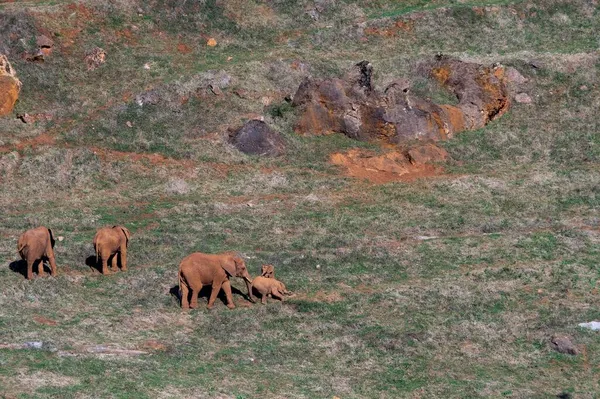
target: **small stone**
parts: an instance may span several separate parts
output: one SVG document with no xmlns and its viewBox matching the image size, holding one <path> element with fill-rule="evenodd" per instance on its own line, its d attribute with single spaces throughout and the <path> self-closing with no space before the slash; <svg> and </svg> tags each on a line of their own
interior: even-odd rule
<svg viewBox="0 0 600 399">
<path fill-rule="evenodd" d="M 51 39 L 44 35 L 39 35 L 41 36 L 37 36 L 36 41 L 37 46 L 41 48 L 49 48 L 53 47 L 54 43 Z"/>
<path fill-rule="evenodd" d="M 27 113 L 23 114 L 18 114 L 17 117 L 19 119 L 24 123 L 28 124 L 33 123 L 35 122 L 35 118 Z"/>
<path fill-rule="evenodd" d="M 219 96 L 223 94 L 220 88 L 216 85 L 211 84 L 210 86 L 209 84 L 210 89 L 212 92 L 214 94 L 218 96 Z"/>
<path fill-rule="evenodd" d="M 516 68 L 512 67 L 508 67 L 506 70 L 505 75 L 507 79 L 510 83 L 517 84 L 517 85 L 526 83 L 529 80 L 523 76 Z"/>
<path fill-rule="evenodd" d="M 577 348 L 574 346 L 569 337 L 565 336 L 553 336 L 551 339 L 551 344 L 554 350 L 560 353 L 574 355 L 578 354 Z"/>
<path fill-rule="evenodd" d="M 586 91 L 588 90 L 588 86 L 584 85 L 582 85 L 578 88 L 582 91 Z"/>
<path fill-rule="evenodd" d="M 517 103 L 530 104 L 532 103 L 532 100 L 530 96 L 526 93 L 519 93 L 515 96 L 515 100 Z"/>
<path fill-rule="evenodd" d="M 59 242 L 63 241 L 64 240 L 64 236 L 58 236 L 57 238 Z"/>
<path fill-rule="evenodd" d="M 213 38 L 209 38 L 207 42 L 207 46 L 211 47 L 215 47 L 217 44 L 216 40 Z"/>
<path fill-rule="evenodd" d="M 318 263 L 316 266 L 316 269 L 320 269 L 321 267 Z"/>
<path fill-rule="evenodd" d="M 151 64 L 149 63 L 145 63 L 143 67 L 144 69 L 149 70 L 151 68 Z"/>
</svg>

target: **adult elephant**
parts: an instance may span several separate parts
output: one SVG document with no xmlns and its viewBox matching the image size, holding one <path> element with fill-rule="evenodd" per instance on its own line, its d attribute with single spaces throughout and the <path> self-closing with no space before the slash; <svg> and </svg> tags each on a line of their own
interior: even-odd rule
<svg viewBox="0 0 600 399">
<path fill-rule="evenodd" d="M 32 279 L 34 263 L 38 262 L 38 274 L 40 277 L 44 275 L 44 261 L 47 260 L 49 262 L 52 276 L 56 276 L 57 270 L 53 249 L 55 242 L 51 229 L 41 226 L 36 228 L 28 230 L 19 237 L 18 244 L 18 251 L 22 259 L 27 262 L 26 279 Z"/>
<path fill-rule="evenodd" d="M 108 261 L 112 256 L 111 269 L 113 272 L 118 271 L 118 258 L 120 257 L 121 268 L 122 272 L 127 270 L 127 249 L 131 234 L 128 229 L 123 226 L 115 225 L 117 226 L 102 228 L 98 230 L 94 238 L 93 243 L 96 255 L 96 262 L 101 261 L 102 266 L 101 270 L 102 274 L 108 274 Z"/>
<path fill-rule="evenodd" d="M 248 291 L 248 295 L 251 299 L 251 278 L 248 272 L 244 261 L 239 253 L 231 251 L 218 254 L 207 254 L 199 252 L 193 253 L 182 260 L 179 266 L 179 285 L 181 297 L 181 304 L 183 309 L 196 308 L 198 305 L 198 295 L 204 285 L 212 285 L 212 290 L 206 307 L 211 310 L 221 288 L 224 290 L 227 301 L 227 307 L 230 309 L 236 308 L 232 297 L 231 285 L 229 279 L 232 276 L 243 278 L 245 280 Z M 188 299 L 191 291 L 191 301 Z"/>
</svg>

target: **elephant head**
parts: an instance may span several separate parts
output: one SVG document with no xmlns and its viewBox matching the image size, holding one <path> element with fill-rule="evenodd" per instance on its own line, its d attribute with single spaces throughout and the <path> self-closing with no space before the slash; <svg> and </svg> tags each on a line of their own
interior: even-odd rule
<svg viewBox="0 0 600 399">
<path fill-rule="evenodd" d="M 274 266 L 272 265 L 263 264 L 261 268 L 261 276 L 268 278 L 275 278 L 274 275 Z"/>
<path fill-rule="evenodd" d="M 239 253 L 231 253 L 229 257 L 224 258 L 222 262 L 221 261 L 221 266 L 229 276 L 239 277 L 244 279 L 248 290 L 248 297 L 252 299 L 251 285 L 252 281 L 251 277 L 248 272 L 245 262 L 242 258 Z"/>
</svg>

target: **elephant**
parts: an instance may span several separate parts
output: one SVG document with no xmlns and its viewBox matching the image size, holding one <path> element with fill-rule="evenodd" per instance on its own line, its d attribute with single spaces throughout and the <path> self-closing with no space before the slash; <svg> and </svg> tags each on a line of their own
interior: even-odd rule
<svg viewBox="0 0 600 399">
<path fill-rule="evenodd" d="M 128 229 L 119 225 L 111 227 L 105 227 L 98 230 L 94 238 L 93 242 L 96 255 L 96 262 L 101 261 L 102 267 L 101 271 L 103 275 L 109 274 L 108 265 L 108 260 L 112 257 L 111 269 L 112 273 L 118 271 L 118 254 L 120 257 L 122 271 L 127 271 L 127 249 L 131 234 Z"/>
<path fill-rule="evenodd" d="M 278 298 L 282 301 L 284 301 L 284 295 L 291 295 L 291 292 L 288 291 L 285 286 L 281 281 L 275 279 L 262 276 L 258 276 L 253 280 L 250 288 L 250 292 L 252 292 L 252 288 L 256 289 L 261 295 L 261 303 L 266 305 L 267 301 L 267 297 L 269 294 L 274 298 Z"/>
<path fill-rule="evenodd" d="M 261 276 L 268 278 L 275 278 L 274 271 L 274 266 L 272 265 L 263 264 L 261 267 Z"/>
<path fill-rule="evenodd" d="M 251 278 L 248 272 L 244 261 L 238 252 L 231 251 L 215 254 L 209 254 L 198 252 L 193 253 L 182 260 L 179 266 L 179 286 L 181 298 L 181 305 L 183 309 L 196 308 L 198 305 L 198 296 L 201 290 L 204 285 L 211 285 L 212 289 L 207 306 L 208 309 L 212 309 L 217 296 L 221 288 L 225 291 L 227 306 L 230 310 L 235 308 L 232 296 L 231 284 L 229 279 L 231 276 L 240 277 L 245 280 L 249 297 L 251 297 Z M 191 301 L 189 301 L 189 292 L 191 291 Z"/>
<path fill-rule="evenodd" d="M 36 228 L 28 230 L 21 235 L 18 240 L 18 251 L 22 259 L 27 262 L 26 279 L 32 279 L 33 269 L 33 264 L 38 260 L 38 274 L 40 277 L 44 275 L 44 261 L 47 260 L 49 262 L 51 270 L 51 276 L 57 276 L 57 268 L 53 249 L 55 244 L 55 240 L 52 231 L 44 226 L 41 226 Z"/>
</svg>

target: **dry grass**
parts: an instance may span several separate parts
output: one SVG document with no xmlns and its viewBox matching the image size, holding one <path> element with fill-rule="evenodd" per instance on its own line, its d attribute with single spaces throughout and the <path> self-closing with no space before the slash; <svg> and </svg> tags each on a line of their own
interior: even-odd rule
<svg viewBox="0 0 600 399">
<path fill-rule="evenodd" d="M 0 336 L 0 394 L 21 397 L 168 397 L 267 398 L 518 397 L 551 397 L 566 391 L 576 397 L 594 397 L 600 390 L 597 379 L 600 344 L 598 334 L 576 328 L 577 323 L 597 319 L 600 240 L 598 210 L 600 146 L 595 115 L 598 104 L 597 12 L 582 2 L 494 1 L 483 4 L 440 2 L 252 2 L 253 12 L 241 12 L 242 2 L 153 0 L 116 2 L 16 3 L 0 6 L 0 22 L 27 14 L 11 35 L 0 35 L 0 51 L 23 51 L 22 37 L 33 35 L 34 26 L 53 36 L 57 47 L 44 65 L 10 58 L 25 85 L 16 112 L 52 113 L 52 119 L 29 124 L 5 117 L 0 124 L 0 265 Z M 400 75 L 411 79 L 416 93 L 446 102 L 454 100 L 428 79 L 419 65 L 439 51 L 483 63 L 499 62 L 517 68 L 529 81 L 517 89 L 532 96 L 532 105 L 514 103 L 509 113 L 482 130 L 464 133 L 444 145 L 453 157 L 445 177 L 378 185 L 347 178 L 328 162 L 330 153 L 356 147 L 376 148 L 341 137 L 297 137 L 292 130 L 296 116 L 284 100 L 305 76 L 338 76 L 351 64 L 366 58 L 374 64 L 379 88 Z M 254 276 L 262 263 L 275 264 L 277 275 L 296 296 L 283 303 L 250 304 L 236 292 L 237 309 L 230 311 L 218 301 L 215 311 L 181 312 L 173 293 L 178 262 L 191 251 L 215 252 L 229 249 L 242 251 Z M 16 239 L 22 231 L 44 223 L 65 239 L 56 244 L 59 277 L 26 281 L 9 267 L 16 258 Z M 283 134 L 289 149 L 282 159 L 258 159 L 240 154 L 223 141 L 227 128 L 259 115 Z M 133 232 L 129 272 L 103 277 L 84 264 L 93 251 L 91 242 L 97 227 L 123 223 Z M 574 357 L 553 352 L 548 343 L 552 334 L 569 334 L 582 353 Z M 88 72 L 82 57 L 92 45 L 107 50 L 107 64 Z M 42 349 L 23 349 L 23 343 L 43 342 Z M 217 37 L 217 47 L 206 47 L 207 37 Z M 233 279 L 234 288 L 245 293 L 243 282 Z M 155 100 L 140 107 L 137 99 Z"/>
</svg>

